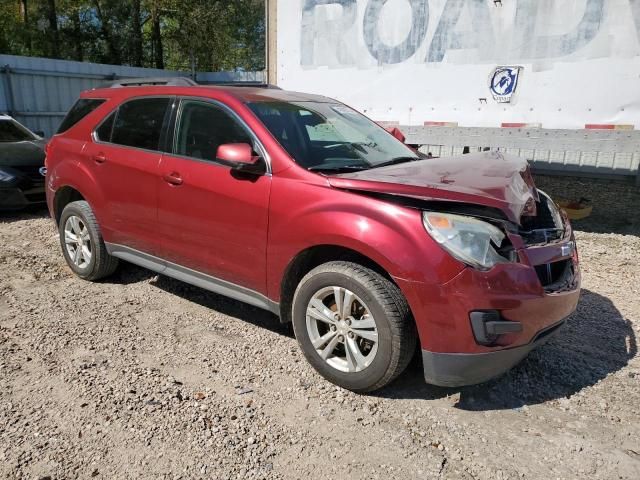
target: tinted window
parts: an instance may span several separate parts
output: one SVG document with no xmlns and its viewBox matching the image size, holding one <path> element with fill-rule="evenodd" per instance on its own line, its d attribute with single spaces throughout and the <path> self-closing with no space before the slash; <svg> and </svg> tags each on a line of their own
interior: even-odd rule
<svg viewBox="0 0 640 480">
<path fill-rule="evenodd" d="M 179 122 L 177 139 L 175 147 L 175 153 L 182 155 L 205 160 L 215 160 L 218 146 L 227 143 L 253 143 L 251 138 L 238 121 L 223 109 L 210 103 L 195 101 L 184 101 Z"/>
<path fill-rule="evenodd" d="M 151 150 L 158 150 L 162 127 L 166 111 L 170 101 L 170 98 L 144 98 L 130 101 L 123 104 L 119 107 L 114 123 L 111 141 L 112 143 Z"/>
<path fill-rule="evenodd" d="M 16 142 L 29 140 L 33 140 L 35 139 L 34 135 L 25 128 L 20 125 L 12 120 L 0 120 L 0 142 Z"/>
<path fill-rule="evenodd" d="M 116 112 L 110 114 L 96 130 L 96 136 L 98 140 L 106 142 L 111 142 L 111 135 L 114 123 Z"/>
<path fill-rule="evenodd" d="M 57 132 L 59 134 L 66 131 L 77 123 L 83 118 L 93 111 L 105 101 L 104 99 L 79 99 L 73 106 L 67 114 L 61 124 Z"/>
</svg>

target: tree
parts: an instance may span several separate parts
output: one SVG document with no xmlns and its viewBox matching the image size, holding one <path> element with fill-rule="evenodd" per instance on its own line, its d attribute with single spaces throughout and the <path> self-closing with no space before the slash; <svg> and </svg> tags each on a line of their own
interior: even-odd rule
<svg viewBox="0 0 640 480">
<path fill-rule="evenodd" d="M 259 70 L 264 68 L 264 0 L 0 0 L 0 53 L 51 57 L 105 63 L 166 68 L 188 71 L 193 63 L 198 70 Z"/>
<path fill-rule="evenodd" d="M 31 54 L 32 47 L 30 29 L 31 31 L 31 25 L 29 21 L 29 17 L 28 0 L 21 0 L 20 3 L 23 22 L 23 29 L 24 35 L 27 51 Z"/>
<path fill-rule="evenodd" d="M 160 2 L 157 0 L 153 0 L 151 4 L 151 37 L 153 57 L 155 65 L 155 68 L 164 69 L 164 55 L 160 21 Z"/>
<path fill-rule="evenodd" d="M 58 23 L 58 19 L 56 5 L 55 0 L 47 0 L 48 12 L 48 18 L 50 34 L 51 56 L 54 58 L 60 58 L 59 46 Z"/>
<path fill-rule="evenodd" d="M 110 18 L 103 13 L 103 9 L 99 0 L 94 0 L 94 4 L 97 17 L 99 21 L 102 35 L 107 47 L 106 63 L 110 63 L 118 65 L 121 64 L 121 60 L 120 53 L 117 42 L 112 31 Z"/>
<path fill-rule="evenodd" d="M 133 65 L 138 66 L 143 66 L 143 44 L 141 20 L 141 0 L 132 0 L 132 49 Z"/>
</svg>

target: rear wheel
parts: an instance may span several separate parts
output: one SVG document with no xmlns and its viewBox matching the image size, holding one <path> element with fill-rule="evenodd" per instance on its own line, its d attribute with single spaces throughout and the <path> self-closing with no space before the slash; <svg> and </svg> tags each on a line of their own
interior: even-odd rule
<svg viewBox="0 0 640 480">
<path fill-rule="evenodd" d="M 296 337 L 307 359 L 322 376 L 339 386 L 357 392 L 365 392 L 379 389 L 393 380 L 406 368 L 415 350 L 416 335 L 413 321 L 406 301 L 397 286 L 379 273 L 355 263 L 339 261 L 324 264 L 314 269 L 302 279 L 294 295 L 292 317 Z"/>
<path fill-rule="evenodd" d="M 66 205 L 62 213 L 59 224 L 59 235 L 64 257 L 70 268 L 81 278 L 92 281 L 105 277 L 113 273 L 118 265 L 118 259 L 108 254 L 97 221 L 87 201 L 75 201 Z"/>
</svg>

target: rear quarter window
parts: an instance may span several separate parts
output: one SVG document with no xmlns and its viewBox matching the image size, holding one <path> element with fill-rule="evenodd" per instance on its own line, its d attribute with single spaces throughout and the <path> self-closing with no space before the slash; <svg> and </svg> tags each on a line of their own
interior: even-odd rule
<svg viewBox="0 0 640 480">
<path fill-rule="evenodd" d="M 105 102 L 105 99 L 79 99 L 72 107 L 67 114 L 60 125 L 56 133 L 59 134 L 65 132 Z"/>
<path fill-rule="evenodd" d="M 114 112 L 109 115 L 95 131 L 96 137 L 99 141 L 110 142 L 114 123 L 116 114 L 116 112 Z"/>
</svg>

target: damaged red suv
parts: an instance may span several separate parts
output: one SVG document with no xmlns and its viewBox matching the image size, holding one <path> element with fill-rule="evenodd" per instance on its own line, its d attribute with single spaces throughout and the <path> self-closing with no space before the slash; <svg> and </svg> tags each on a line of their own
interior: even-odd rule
<svg viewBox="0 0 640 480">
<path fill-rule="evenodd" d="M 292 322 L 298 343 L 311 365 L 329 381 L 356 392 L 372 391 L 388 384 L 403 371 L 420 345 L 426 382 L 455 387 L 486 381 L 508 370 L 556 331 L 578 303 L 580 280 L 577 253 L 570 223 L 549 197 L 535 188 L 526 161 L 491 151 L 452 158 L 424 158 L 358 112 L 330 98 L 263 87 L 199 86 L 183 78 L 144 85 L 143 81 L 122 82 L 83 93 L 65 121 L 65 131 L 54 136 L 47 148 L 47 196 L 50 212 L 58 226 L 63 255 L 72 270 L 81 278 L 93 281 L 111 275 L 121 259 L 276 313 L 285 322 Z"/>
</svg>

